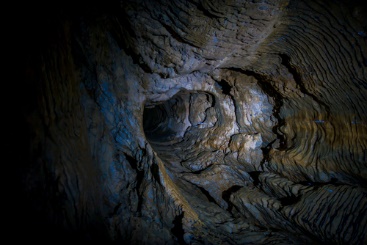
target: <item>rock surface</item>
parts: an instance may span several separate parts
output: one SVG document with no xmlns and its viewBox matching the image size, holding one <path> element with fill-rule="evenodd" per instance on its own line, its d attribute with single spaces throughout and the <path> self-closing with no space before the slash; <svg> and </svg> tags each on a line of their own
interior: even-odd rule
<svg viewBox="0 0 367 245">
<path fill-rule="evenodd" d="M 42 242 L 63 241 L 94 241 L 130 244 L 367 244 L 367 18 L 367 9 L 362 1 L 282 0 L 260 1 L 155 0 L 151 1 L 127 0 L 108 3 L 89 3 L 80 8 L 67 3 L 52 3 L 42 6 L 47 12 L 42 12 L 37 4 L 25 3 L 21 26 L 15 26 L 14 42 L 17 46 L 15 57 L 24 57 L 17 65 L 19 80 L 14 89 L 19 90 L 19 105 L 12 120 L 22 125 L 14 130 L 11 141 L 15 159 L 12 184 L 15 188 L 10 202 L 12 217 L 8 224 L 13 239 Z"/>
</svg>

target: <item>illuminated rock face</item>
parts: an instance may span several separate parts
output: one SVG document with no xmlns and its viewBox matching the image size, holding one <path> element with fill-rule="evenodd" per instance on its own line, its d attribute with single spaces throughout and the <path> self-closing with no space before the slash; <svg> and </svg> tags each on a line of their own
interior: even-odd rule
<svg viewBox="0 0 367 245">
<path fill-rule="evenodd" d="M 23 158 L 17 167 L 21 197 L 17 199 L 24 230 L 28 238 L 38 241 L 49 240 L 123 242 L 133 244 L 361 244 L 367 243 L 367 33 L 366 10 L 359 1 L 204 1 L 126 1 L 110 6 L 90 6 L 75 12 L 63 5 L 51 9 L 56 14 L 46 22 L 40 14 L 40 21 L 27 23 L 38 31 L 28 46 L 23 47 L 26 55 L 23 80 L 30 93 L 24 92 L 23 114 L 28 128 Z"/>
</svg>

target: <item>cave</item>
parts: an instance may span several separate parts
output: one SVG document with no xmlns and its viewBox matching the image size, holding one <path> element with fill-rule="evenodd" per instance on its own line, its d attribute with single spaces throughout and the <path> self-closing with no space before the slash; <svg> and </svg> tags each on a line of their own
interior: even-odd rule
<svg viewBox="0 0 367 245">
<path fill-rule="evenodd" d="M 11 9 L 18 20 L 7 23 L 12 78 L 6 91 L 11 93 L 4 112 L 6 147 L 4 208 L 5 239 L 15 242 L 58 243 L 91 242 L 117 244 L 367 244 L 367 4 L 361 0 L 230 0 L 220 1 L 198 0 L 118 0 L 74 3 L 66 1 L 16 3 Z"/>
</svg>

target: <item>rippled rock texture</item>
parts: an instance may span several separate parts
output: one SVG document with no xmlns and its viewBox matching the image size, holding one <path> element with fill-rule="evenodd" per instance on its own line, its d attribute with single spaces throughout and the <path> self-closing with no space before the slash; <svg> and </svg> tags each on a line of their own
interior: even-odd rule
<svg viewBox="0 0 367 245">
<path fill-rule="evenodd" d="M 367 10 L 363 1 L 281 0 L 250 1 L 166 0 L 128 0 L 109 3 L 89 3 L 80 8 L 67 3 L 40 5 L 27 3 L 24 7 L 21 31 L 14 34 L 19 53 L 20 81 L 15 87 L 21 91 L 15 120 L 23 125 L 13 134 L 16 161 L 14 184 L 17 193 L 11 202 L 14 217 L 9 222 L 15 240 L 42 241 L 95 241 L 128 244 L 367 244 Z"/>
</svg>

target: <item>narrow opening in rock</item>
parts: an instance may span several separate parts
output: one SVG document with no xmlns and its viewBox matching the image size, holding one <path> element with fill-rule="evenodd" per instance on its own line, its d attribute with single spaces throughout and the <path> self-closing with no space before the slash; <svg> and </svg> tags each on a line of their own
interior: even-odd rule
<svg viewBox="0 0 367 245">
<path fill-rule="evenodd" d="M 160 158 L 167 163 L 180 162 L 198 155 L 201 151 L 195 143 L 199 141 L 205 132 L 216 125 L 218 118 L 217 112 L 214 105 L 214 96 L 208 93 L 199 91 L 185 91 L 179 92 L 171 98 L 165 101 L 159 103 L 147 102 L 144 109 L 143 118 L 143 127 L 146 138 Z"/>
<path fill-rule="evenodd" d="M 187 96 L 184 92 L 180 92 L 174 96 L 170 99 L 159 104 L 147 104 L 144 109 L 143 118 L 143 126 L 145 134 L 150 143 L 155 144 L 169 143 L 182 137 L 190 124 L 187 119 L 187 108 L 186 97 Z"/>
<path fill-rule="evenodd" d="M 163 122 L 167 119 L 167 115 L 166 112 L 162 106 L 160 105 L 156 105 L 158 106 L 149 107 L 145 107 L 144 110 L 144 117 L 143 126 L 146 133 L 150 134 L 154 132 L 154 130 L 158 129 L 161 123 L 165 123 Z"/>
</svg>

